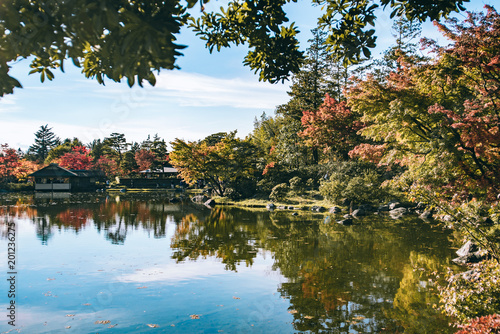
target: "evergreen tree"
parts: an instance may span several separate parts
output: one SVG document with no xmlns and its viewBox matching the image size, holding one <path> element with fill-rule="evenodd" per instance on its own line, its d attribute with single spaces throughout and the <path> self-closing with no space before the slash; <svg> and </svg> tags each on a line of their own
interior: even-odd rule
<svg viewBox="0 0 500 334">
<path fill-rule="evenodd" d="M 35 143 L 29 148 L 28 152 L 34 156 L 39 163 L 43 163 L 48 155 L 49 151 L 54 147 L 60 144 L 60 139 L 52 132 L 52 128 L 48 128 L 48 125 L 43 125 L 35 134 Z"/>
</svg>

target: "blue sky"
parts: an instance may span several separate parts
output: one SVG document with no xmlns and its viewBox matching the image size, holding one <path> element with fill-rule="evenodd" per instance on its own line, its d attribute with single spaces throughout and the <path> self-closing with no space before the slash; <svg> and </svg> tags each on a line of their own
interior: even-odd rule
<svg viewBox="0 0 500 334">
<path fill-rule="evenodd" d="M 144 88 L 137 87 L 129 88 L 126 83 L 117 83 L 107 80 L 105 87 L 92 80 L 86 79 L 79 70 L 68 62 L 64 73 L 57 71 L 54 81 L 41 84 L 38 75 L 29 75 L 29 62 L 25 59 L 12 64 L 11 74 L 22 83 L 24 89 L 17 89 L 14 94 L 0 98 L 0 143 L 7 143 L 12 147 L 25 150 L 34 142 L 34 134 L 41 125 L 48 124 L 61 139 L 77 137 L 85 143 L 108 136 L 113 132 L 124 133 L 128 142 L 145 140 L 147 136 L 157 134 L 168 142 L 178 138 L 189 140 L 197 140 L 216 132 L 237 130 L 240 137 L 245 136 L 253 130 L 253 120 L 264 112 L 272 116 L 275 107 L 288 101 L 288 82 L 284 84 L 272 84 L 260 82 L 250 69 L 241 64 L 247 51 L 245 47 L 233 47 L 211 55 L 201 41 L 189 31 L 184 31 L 178 38 L 178 43 L 188 45 L 177 63 L 182 69 L 171 71 L 164 70 L 160 73 L 155 87 L 151 87 L 146 83 Z M 310 30 L 315 27 L 318 8 L 313 8 L 308 1 L 299 1 L 288 6 L 289 19 L 299 25 L 302 50 L 307 47 L 306 41 L 310 38 Z M 393 43 L 390 31 L 391 24 L 387 13 L 381 13 L 377 20 L 378 47 L 372 54 L 376 56 Z M 446 40 L 438 34 L 430 22 L 423 25 L 423 36 L 436 38 L 442 44 L 446 44 Z M 474 1 L 466 7 L 472 10 L 480 10 L 488 1 Z M 214 1 L 210 5 L 220 7 L 221 2 Z"/>
</svg>

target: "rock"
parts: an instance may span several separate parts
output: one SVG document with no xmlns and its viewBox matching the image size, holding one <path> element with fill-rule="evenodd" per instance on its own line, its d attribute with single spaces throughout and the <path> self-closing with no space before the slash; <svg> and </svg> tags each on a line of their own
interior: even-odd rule
<svg viewBox="0 0 500 334">
<path fill-rule="evenodd" d="M 199 203 L 205 203 L 209 198 L 207 196 L 200 194 L 201 195 L 197 195 L 191 198 L 192 202 Z"/>
<path fill-rule="evenodd" d="M 390 211 L 389 212 L 390 216 L 394 219 L 398 219 L 407 214 L 408 212 L 408 210 L 407 209 L 403 207 L 399 207 L 399 208 L 394 209 Z"/>
<path fill-rule="evenodd" d="M 326 209 L 324 207 L 320 206 L 312 206 L 311 209 L 311 211 L 322 212 L 326 211 Z"/>
<path fill-rule="evenodd" d="M 488 217 L 484 217 L 480 219 L 480 221 L 481 225 L 490 227 L 494 225 L 494 221 Z"/>
<path fill-rule="evenodd" d="M 432 211 L 428 210 L 426 210 L 420 214 L 419 217 L 420 218 L 425 220 L 426 219 L 431 219 L 432 217 Z"/>
<path fill-rule="evenodd" d="M 270 203 L 266 205 L 266 209 L 269 210 L 273 210 L 277 207 L 272 203 Z"/>
<path fill-rule="evenodd" d="M 389 210 L 393 210 L 399 208 L 403 207 L 401 206 L 403 205 L 399 202 L 393 202 L 389 204 Z"/>
<path fill-rule="evenodd" d="M 469 264 L 481 262 L 487 258 L 487 256 L 478 251 L 479 252 L 472 253 L 452 259 L 453 262 L 460 265 L 464 265 Z"/>
<path fill-rule="evenodd" d="M 366 214 L 365 210 L 360 208 L 361 209 L 357 209 L 353 211 L 351 215 L 354 217 L 356 217 L 365 216 Z"/>
<path fill-rule="evenodd" d="M 345 226 L 349 226 L 353 224 L 353 220 L 350 218 L 349 218 L 342 220 L 338 221 L 338 223 Z"/>
<path fill-rule="evenodd" d="M 446 215 L 444 216 L 443 216 L 442 220 L 446 222 L 453 222 L 455 219 L 450 215 Z"/>
<path fill-rule="evenodd" d="M 375 211 L 374 210 L 374 209 L 372 205 L 370 204 L 363 204 L 359 206 L 358 209 L 360 209 L 364 210 L 366 214 L 369 212 Z"/>
<path fill-rule="evenodd" d="M 342 210 L 338 207 L 333 207 L 329 209 L 329 213 L 340 213 Z"/>
<path fill-rule="evenodd" d="M 456 254 L 460 257 L 477 252 L 479 249 L 477 245 L 471 241 L 467 241 L 458 251 L 457 249 Z"/>
<path fill-rule="evenodd" d="M 378 207 L 378 211 L 382 212 L 386 212 L 390 211 L 389 205 L 381 205 Z"/>
<path fill-rule="evenodd" d="M 215 200 L 211 199 L 209 199 L 203 204 L 206 206 L 210 207 L 214 207 L 216 204 Z"/>
</svg>

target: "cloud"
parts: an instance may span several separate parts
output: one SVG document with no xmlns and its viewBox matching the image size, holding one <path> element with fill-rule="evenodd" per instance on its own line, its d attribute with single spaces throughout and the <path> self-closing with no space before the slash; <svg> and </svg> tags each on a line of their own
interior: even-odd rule
<svg viewBox="0 0 500 334">
<path fill-rule="evenodd" d="M 255 77 L 247 80 L 240 78 L 231 78 L 229 79 L 212 77 L 200 74 L 175 71 L 171 71 L 159 75 L 155 88 L 149 88 L 150 91 L 158 96 L 165 97 L 173 97 L 180 106 L 199 107 L 221 106 L 237 108 L 273 109 L 278 105 L 286 102 L 288 98 L 286 91 L 289 87 L 285 85 L 274 85 L 267 83 L 255 81 Z"/>
</svg>

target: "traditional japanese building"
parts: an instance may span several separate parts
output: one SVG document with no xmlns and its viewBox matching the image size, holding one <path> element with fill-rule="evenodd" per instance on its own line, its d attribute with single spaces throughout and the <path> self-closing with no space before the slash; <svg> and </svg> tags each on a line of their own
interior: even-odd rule
<svg viewBox="0 0 500 334">
<path fill-rule="evenodd" d="M 97 183 L 102 174 L 97 171 L 85 170 L 70 170 L 62 167 L 56 164 L 51 164 L 47 166 L 29 175 L 29 176 L 34 178 L 35 184 L 35 191 L 64 191 L 68 192 L 79 191 L 93 191 L 97 189 L 98 185 Z"/>
</svg>

